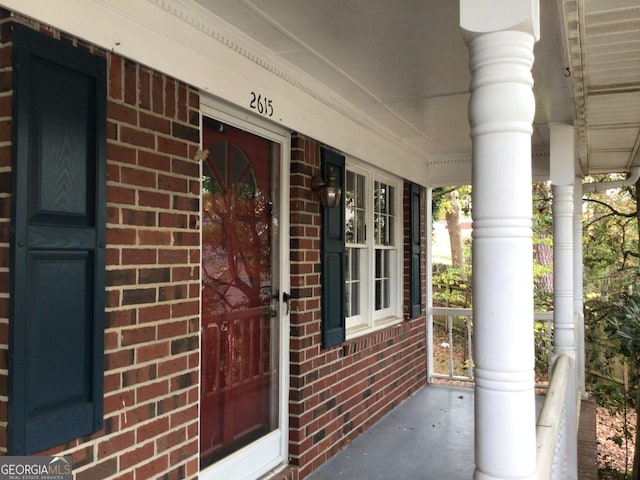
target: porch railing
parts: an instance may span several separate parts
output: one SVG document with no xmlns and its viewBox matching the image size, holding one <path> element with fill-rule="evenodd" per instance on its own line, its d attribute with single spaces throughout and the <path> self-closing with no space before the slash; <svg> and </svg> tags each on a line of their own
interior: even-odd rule
<svg viewBox="0 0 640 480">
<path fill-rule="evenodd" d="M 557 462 L 557 453 L 563 449 L 560 448 L 563 419 L 566 415 L 565 406 L 569 377 L 571 370 L 571 364 L 569 356 L 563 354 L 557 358 L 554 369 L 540 414 L 539 413 L 536 429 L 537 465 L 537 480 L 548 480 L 554 478 L 554 462 Z"/>
<path fill-rule="evenodd" d="M 472 341 L 473 329 L 473 313 L 471 308 L 461 308 L 431 307 L 427 326 L 430 357 L 428 367 L 429 382 L 435 379 L 442 379 L 461 382 L 474 382 Z M 549 378 L 553 331 L 553 312 L 534 312 L 534 333 L 536 353 L 536 388 L 547 388 Z"/>
<path fill-rule="evenodd" d="M 564 440 L 566 420 L 566 402 L 571 400 L 568 393 L 571 364 L 569 356 L 563 354 L 558 356 L 551 375 L 552 365 L 551 360 L 553 333 L 553 312 L 534 312 L 534 332 L 536 355 L 536 388 L 546 388 L 546 395 L 536 425 L 537 460 L 538 480 L 554 480 L 562 478 L 560 463 L 564 456 L 562 445 Z M 430 356 L 428 368 L 428 377 L 430 382 L 434 379 L 443 379 L 461 382 L 473 382 L 473 353 L 472 348 L 473 320 L 472 309 L 433 307 L 428 318 L 427 328 Z"/>
</svg>

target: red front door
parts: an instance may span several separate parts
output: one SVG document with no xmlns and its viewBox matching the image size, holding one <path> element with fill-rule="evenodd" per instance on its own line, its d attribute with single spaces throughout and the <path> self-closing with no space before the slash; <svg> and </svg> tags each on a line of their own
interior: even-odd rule
<svg viewBox="0 0 640 480">
<path fill-rule="evenodd" d="M 210 151 L 203 165 L 202 208 L 202 275 L 201 348 L 202 352 L 200 434 L 201 466 L 205 467 L 260 438 L 277 427 L 277 394 L 277 354 L 273 351 L 275 313 L 273 309 L 272 276 L 273 253 L 272 214 L 272 142 L 247 132 L 205 118 L 203 124 L 203 145 Z"/>
</svg>

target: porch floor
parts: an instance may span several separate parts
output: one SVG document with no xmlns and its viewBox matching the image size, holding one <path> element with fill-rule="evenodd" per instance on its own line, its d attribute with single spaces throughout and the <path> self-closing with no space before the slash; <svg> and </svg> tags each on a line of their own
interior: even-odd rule
<svg viewBox="0 0 640 480">
<path fill-rule="evenodd" d="M 320 468 L 308 476 L 306 480 L 385 480 L 389 479 L 424 480 L 467 480 L 473 478 L 474 464 L 474 394 L 471 388 L 430 385 L 423 388 L 388 414 Z M 580 423 L 578 460 L 579 480 L 597 479 L 595 424 L 595 409 L 583 403 Z"/>
</svg>

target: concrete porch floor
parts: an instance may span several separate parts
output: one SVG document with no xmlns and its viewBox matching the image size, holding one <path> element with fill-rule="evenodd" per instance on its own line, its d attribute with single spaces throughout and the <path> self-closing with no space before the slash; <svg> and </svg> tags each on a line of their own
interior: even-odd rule
<svg viewBox="0 0 640 480">
<path fill-rule="evenodd" d="M 402 480 L 467 480 L 472 478 L 474 467 L 474 419 L 473 392 L 471 388 L 430 385 L 423 388 L 393 410 L 324 465 L 307 477 L 308 480 Z M 597 478 L 595 428 L 582 428 L 584 423 L 594 425 L 595 411 L 592 407 L 585 410 L 583 401 L 579 437 L 579 479 Z M 595 466 L 595 476 L 590 476 Z"/>
</svg>

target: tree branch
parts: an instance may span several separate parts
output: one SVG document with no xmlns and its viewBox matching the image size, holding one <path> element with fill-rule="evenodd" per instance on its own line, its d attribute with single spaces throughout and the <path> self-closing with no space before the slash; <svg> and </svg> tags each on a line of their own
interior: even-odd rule
<svg viewBox="0 0 640 480">
<path fill-rule="evenodd" d="M 610 205 L 606 203 L 596 199 L 588 198 L 584 198 L 584 201 L 589 202 L 595 203 L 603 206 L 610 210 L 611 214 L 622 217 L 628 218 L 632 218 L 636 216 L 637 212 L 625 213 L 617 210 Z M 599 218 L 604 218 L 603 216 Z"/>
</svg>

